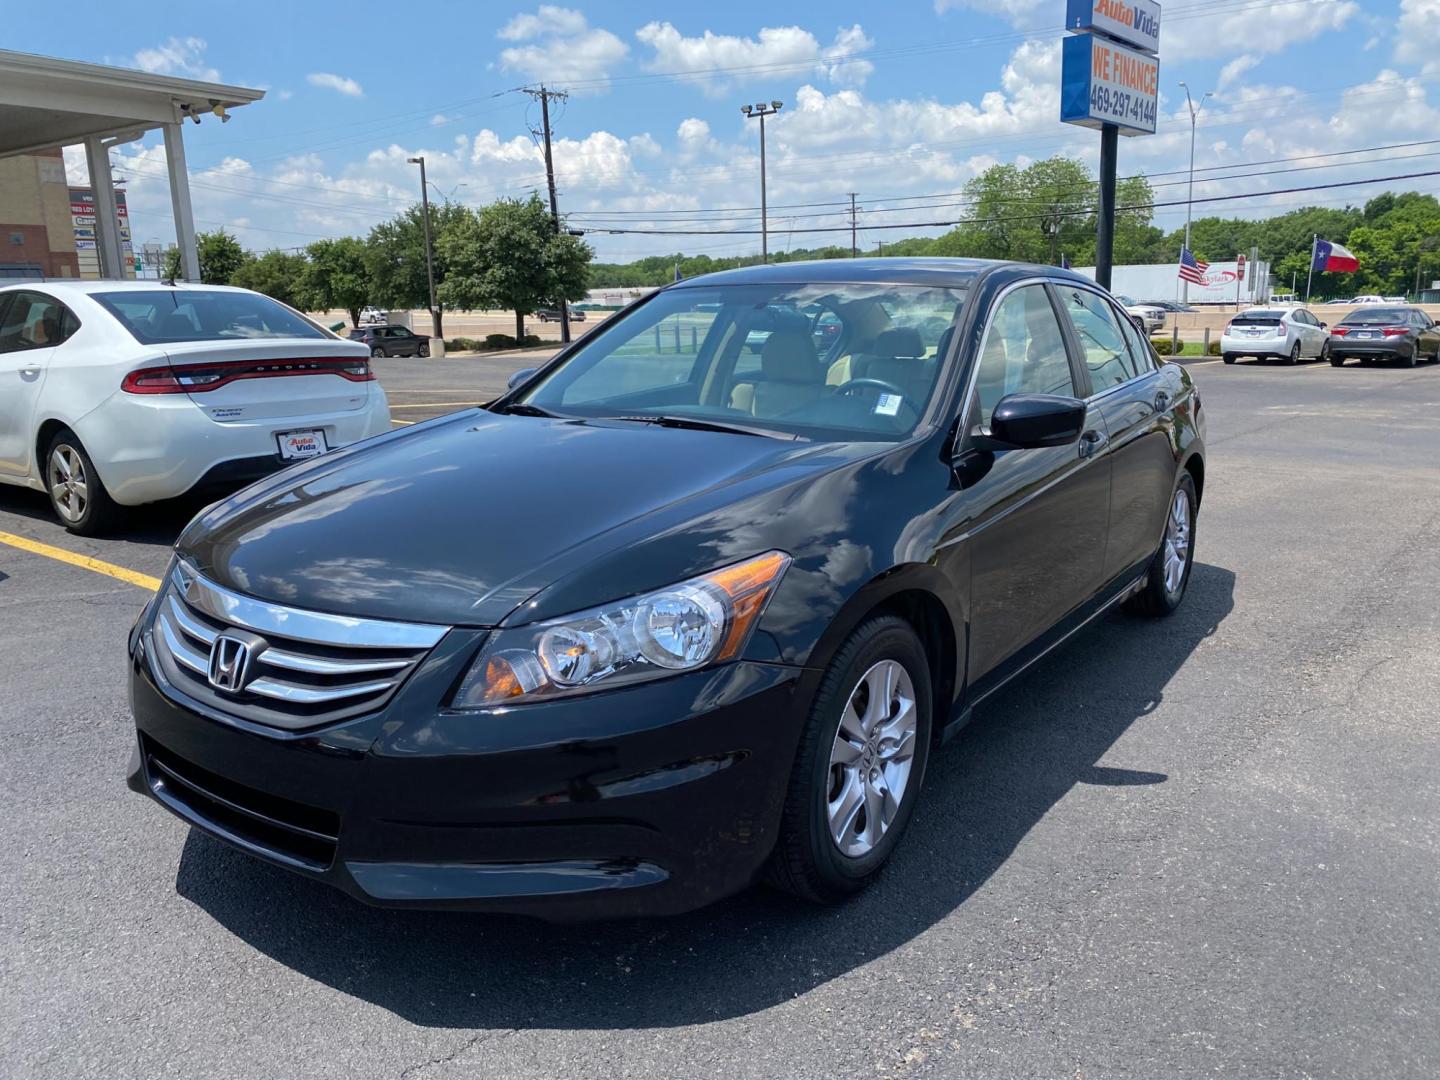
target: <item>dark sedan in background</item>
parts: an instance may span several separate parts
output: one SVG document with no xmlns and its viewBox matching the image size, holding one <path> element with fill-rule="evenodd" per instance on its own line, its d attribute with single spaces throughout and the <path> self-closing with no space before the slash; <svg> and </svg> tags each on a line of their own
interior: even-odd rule
<svg viewBox="0 0 1440 1080">
<path fill-rule="evenodd" d="M 1333 366 L 1342 366 L 1347 359 L 1358 359 L 1363 365 L 1378 361 L 1395 363 L 1403 367 L 1414 367 L 1417 361 L 1440 361 L 1440 326 L 1419 308 L 1408 306 L 1366 306 L 1347 315 L 1331 329 L 1330 361 Z"/>
<path fill-rule="evenodd" d="M 1149 617 L 1172 613 L 1185 597 L 1205 476 L 1201 402 L 1184 368 L 1161 362 L 1114 300 L 1088 280 L 1057 268 L 964 260 L 888 259 L 766 265 L 686 280 L 652 294 L 562 352 L 486 408 L 448 415 L 309 462 L 212 506 L 185 529 L 163 587 L 131 633 L 131 700 L 138 733 L 128 782 L 187 821 L 253 854 L 380 904 L 529 912 L 556 919 L 679 912 L 709 903 L 762 877 L 810 900 L 833 902 L 865 886 L 899 843 L 919 796 L 929 753 L 1007 681 L 1117 603 Z"/>
<path fill-rule="evenodd" d="M 348 335 L 350 340 L 365 343 L 370 347 L 372 357 L 429 357 L 429 339 L 416 334 L 407 327 L 396 325 L 375 325 L 353 328 Z"/>
</svg>

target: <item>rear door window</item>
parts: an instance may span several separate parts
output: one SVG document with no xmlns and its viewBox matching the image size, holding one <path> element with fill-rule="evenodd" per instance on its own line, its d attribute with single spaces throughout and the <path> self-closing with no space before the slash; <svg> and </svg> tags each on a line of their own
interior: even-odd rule
<svg viewBox="0 0 1440 1080">
<path fill-rule="evenodd" d="M 1103 297 L 1086 289 L 1065 288 L 1061 290 L 1064 308 L 1081 345 L 1094 392 L 1099 393 L 1128 381 L 1138 374 L 1136 363 L 1120 325 L 1120 318 Z"/>
<path fill-rule="evenodd" d="M 34 292 L 20 291 L 10 295 L 10 303 L 0 316 L 0 353 L 52 347 L 64 340 L 63 323 L 67 310 L 56 299 Z"/>
</svg>

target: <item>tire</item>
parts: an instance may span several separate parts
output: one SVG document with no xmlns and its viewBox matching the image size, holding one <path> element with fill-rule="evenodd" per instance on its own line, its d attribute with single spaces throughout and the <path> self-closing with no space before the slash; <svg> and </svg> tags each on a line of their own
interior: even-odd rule
<svg viewBox="0 0 1440 1080">
<path fill-rule="evenodd" d="M 382 358 L 386 355 L 383 347 L 377 345 L 371 347 L 370 354 L 372 358 Z"/>
<path fill-rule="evenodd" d="M 766 879 L 776 887 L 817 903 L 835 903 L 861 890 L 875 877 L 901 839 L 914 808 L 923 779 L 931 742 L 931 677 L 924 649 L 912 626 L 900 617 L 885 615 L 869 619 L 853 632 L 825 670 L 800 740 L 781 817 L 776 845 L 766 869 Z M 863 777 L 868 763 L 871 777 L 894 783 L 903 760 L 894 757 L 887 763 L 883 754 L 902 748 L 907 740 L 879 735 L 909 715 L 911 723 L 905 728 L 911 750 L 899 803 L 877 837 L 871 833 L 871 806 L 883 821 L 883 799 Z M 871 713 L 872 686 L 882 686 L 888 672 L 897 691 L 883 711 Z M 843 815 L 848 793 L 858 788 L 857 800 L 838 841 L 831 825 L 833 810 Z M 843 742 L 858 755 L 851 766 L 831 760 Z M 865 717 L 889 715 L 889 720 L 876 720 L 863 750 Z M 904 708 L 902 669 L 912 688 L 908 714 Z M 854 739 L 841 729 L 845 714 L 854 717 Z"/>
<path fill-rule="evenodd" d="M 428 341 L 419 345 L 417 351 L 417 356 L 420 358 L 428 358 L 430 354 L 430 347 L 429 347 Z"/>
<path fill-rule="evenodd" d="M 88 453 L 73 432 L 63 428 L 49 441 L 42 464 L 42 474 L 53 511 L 63 526 L 72 533 L 85 536 L 101 536 L 112 530 L 119 522 L 122 515 L 121 508 L 110 498 Z"/>
<path fill-rule="evenodd" d="M 1225 364 L 1232 365 L 1236 363 L 1237 357 L 1233 354 L 1228 353 L 1223 355 L 1222 359 Z"/>
<path fill-rule="evenodd" d="M 1397 357 L 1396 362 L 1400 367 L 1407 368 L 1413 368 L 1417 365 L 1415 355 L 1413 352 L 1405 356 Z"/>
<path fill-rule="evenodd" d="M 1340 367 L 1344 365 L 1346 358 L 1342 355 L 1330 351 L 1328 354 L 1329 363 L 1335 367 Z"/>
<path fill-rule="evenodd" d="M 1183 472 L 1167 507 L 1165 534 L 1147 571 L 1144 589 L 1125 603 L 1127 609 L 1137 614 L 1152 617 L 1168 616 L 1178 609 L 1186 593 L 1193 563 L 1196 519 L 1198 510 L 1194 481 L 1188 472 Z M 1176 534 L 1176 508 L 1183 496 L 1188 523 L 1184 530 L 1185 541 L 1178 581 L 1174 586 L 1167 583 L 1167 573 L 1171 565 L 1170 557 Z"/>
<path fill-rule="evenodd" d="M 1316 358 L 1323 361 L 1328 359 L 1333 365 L 1334 361 L 1332 355 L 1331 344 L 1328 338 L 1323 341 L 1319 352 Z"/>
<path fill-rule="evenodd" d="M 1299 341 L 1297 340 L 1292 347 L 1286 359 L 1287 364 L 1294 366 L 1299 364 L 1301 357 L 1301 346 Z"/>
</svg>

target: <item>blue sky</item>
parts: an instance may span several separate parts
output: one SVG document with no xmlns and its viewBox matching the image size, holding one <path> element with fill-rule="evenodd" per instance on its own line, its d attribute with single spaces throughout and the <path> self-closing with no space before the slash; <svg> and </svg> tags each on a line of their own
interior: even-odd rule
<svg viewBox="0 0 1440 1080">
<path fill-rule="evenodd" d="M 251 248 L 293 247 L 322 236 L 364 232 L 417 197 L 418 177 L 404 159 L 424 152 L 438 190 L 468 203 L 524 193 L 543 182 L 543 164 L 528 128 L 539 124 L 538 110 L 513 88 L 543 80 L 573 93 L 554 118 L 562 209 L 590 227 L 753 229 L 755 212 L 705 213 L 758 202 L 758 130 L 738 112 L 741 102 L 780 99 L 786 107 L 768 129 L 772 248 L 848 241 L 848 235 L 801 232 L 848 222 L 837 202 L 858 191 L 863 225 L 963 216 L 963 205 L 937 197 L 922 211 L 899 211 L 902 196 L 947 195 L 988 165 L 1066 153 L 1095 164 L 1098 136 L 1057 122 L 1062 0 L 929 0 L 878 5 L 872 2 L 679 4 L 599 2 L 552 5 L 448 2 L 413 5 L 252 0 L 244 5 L 71 3 L 61 19 L 39 4 L 9 6 L 7 48 L 268 89 L 265 100 L 236 111 L 231 123 L 185 128 L 200 228 L 226 226 Z M 1122 140 L 1120 167 L 1173 185 L 1188 161 L 1189 123 L 1178 81 L 1216 93 L 1200 117 L 1196 167 L 1204 169 L 1440 138 L 1440 0 L 1361 5 L 1353 0 L 1181 0 L 1162 5 L 1160 124 L 1156 136 Z M 1196 197 L 1440 168 L 1440 142 L 1426 146 L 1288 163 L 1327 167 L 1226 180 L 1202 171 Z M 128 177 L 136 241 L 171 238 L 160 139 L 116 149 L 116 171 Z M 606 235 L 590 232 L 597 254 L 607 259 L 683 250 L 735 255 L 759 247 L 754 236 Z M 1374 193 L 1362 188 L 1258 198 L 1224 211 L 1265 214 L 1308 202 L 1337 205 Z M 1165 208 L 1156 218 L 1163 227 L 1183 222 L 1184 208 Z M 866 233 L 864 243 L 908 233 L 903 230 Z M 1403 186 L 1440 192 L 1435 177 Z M 1162 187 L 1156 197 L 1173 200 L 1184 188 Z"/>
</svg>

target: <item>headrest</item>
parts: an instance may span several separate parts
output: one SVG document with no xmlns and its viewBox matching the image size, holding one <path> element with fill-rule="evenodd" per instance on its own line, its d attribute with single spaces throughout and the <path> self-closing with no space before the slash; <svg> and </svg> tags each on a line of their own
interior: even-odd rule
<svg viewBox="0 0 1440 1080">
<path fill-rule="evenodd" d="M 912 327 L 892 327 L 879 334 L 870 348 L 866 351 L 877 356 L 917 358 L 925 355 L 925 348 L 919 331 Z"/>
<path fill-rule="evenodd" d="M 768 380 L 806 383 L 822 381 L 823 377 L 813 339 L 806 330 L 795 328 L 784 328 L 772 332 L 762 347 L 761 358 L 762 373 Z"/>
</svg>

